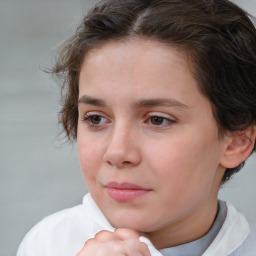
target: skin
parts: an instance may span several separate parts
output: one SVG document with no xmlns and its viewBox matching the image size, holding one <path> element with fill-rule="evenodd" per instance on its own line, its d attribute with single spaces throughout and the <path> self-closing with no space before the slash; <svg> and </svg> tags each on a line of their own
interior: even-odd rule
<svg viewBox="0 0 256 256">
<path fill-rule="evenodd" d="M 174 246 L 198 239 L 206 234 L 213 224 L 217 211 L 217 194 L 225 169 L 224 162 L 228 167 L 227 151 L 231 142 L 231 138 L 225 135 L 220 141 L 217 128 L 209 100 L 199 92 L 196 82 L 184 54 L 176 49 L 152 40 L 132 39 L 125 43 L 111 42 L 89 52 L 85 58 L 80 74 L 79 83 L 79 117 L 77 138 L 80 164 L 87 185 L 92 197 L 112 226 L 118 229 L 135 230 L 148 237 L 157 249 Z M 147 193 L 127 202 L 119 202 L 113 199 L 107 191 L 106 184 L 113 181 L 121 183 L 126 182 L 135 184 L 147 189 Z M 122 240 L 105 234 L 108 242 L 103 244 L 95 238 L 94 254 L 99 247 Z M 92 248 L 87 243 L 79 255 L 95 255 L 88 250 Z M 138 240 L 137 235 L 131 235 L 132 239 Z M 159 104 L 159 100 L 169 100 L 164 103 Z M 111 255 L 136 255 L 134 254 L 116 254 Z"/>
<path fill-rule="evenodd" d="M 140 242 L 139 239 L 140 236 L 138 232 L 128 229 L 117 229 L 113 232 L 101 231 L 96 234 L 95 238 L 87 240 L 83 249 L 76 256 L 90 255 L 92 256 L 113 255 L 113 256 L 117 255 L 119 256 L 123 255 L 134 256 L 149 256 L 151 255 L 146 244 Z"/>
</svg>

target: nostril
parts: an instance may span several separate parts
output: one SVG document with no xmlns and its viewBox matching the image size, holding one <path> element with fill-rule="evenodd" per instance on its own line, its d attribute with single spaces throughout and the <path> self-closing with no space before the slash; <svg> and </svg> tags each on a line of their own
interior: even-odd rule
<svg viewBox="0 0 256 256">
<path fill-rule="evenodd" d="M 120 164 L 126 165 L 127 164 L 131 164 L 131 162 L 129 161 L 125 161 Z"/>
<path fill-rule="evenodd" d="M 112 164 L 109 160 L 107 161 L 106 162 L 106 163 L 112 165 Z"/>
<path fill-rule="evenodd" d="M 110 165 L 122 166 L 131 164 L 131 162 L 130 161 L 116 162 L 112 161 L 114 162 L 112 162 L 109 160 L 105 162 Z"/>
</svg>

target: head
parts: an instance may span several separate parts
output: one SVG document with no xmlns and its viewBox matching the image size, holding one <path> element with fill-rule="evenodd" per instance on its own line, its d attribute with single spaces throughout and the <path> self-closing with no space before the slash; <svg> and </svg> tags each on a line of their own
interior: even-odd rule
<svg viewBox="0 0 256 256">
<path fill-rule="evenodd" d="M 201 93 L 207 97 L 211 103 L 213 112 L 217 125 L 220 139 L 227 133 L 241 132 L 256 124 L 256 44 L 256 31 L 246 12 L 227 0 L 204 0 L 200 1 L 188 0 L 169 0 L 148 1 L 126 0 L 122 1 L 110 0 L 101 1 L 91 9 L 78 28 L 75 34 L 64 43 L 61 47 L 56 65 L 52 72 L 62 78 L 63 84 L 64 100 L 62 109 L 60 113 L 60 122 L 63 126 L 69 140 L 76 140 L 77 136 L 78 108 L 77 104 L 79 92 L 78 84 L 81 67 L 86 56 L 92 49 L 96 49 L 109 42 L 124 42 L 132 38 L 148 39 L 155 40 L 175 48 L 183 52 L 189 62 L 191 70 Z M 240 170 L 244 164 L 244 161 L 235 167 L 227 168 L 223 177 L 222 183 L 226 182 L 232 175 Z"/>
<path fill-rule="evenodd" d="M 256 30 L 245 12 L 227 0 L 156 0 L 141 1 L 135 0 L 103 0 L 90 10 L 73 36 L 64 43 L 53 72 L 63 80 L 64 104 L 59 116 L 69 140 L 78 140 L 80 162 L 88 187 L 97 203 L 108 219 L 115 227 L 128 227 L 147 232 L 152 232 L 187 220 L 186 227 L 190 219 L 195 225 L 198 211 L 201 221 L 205 215 L 207 223 L 199 223 L 204 227 L 211 224 L 215 216 L 217 194 L 220 184 L 226 181 L 241 168 L 245 159 L 255 150 L 256 99 Z M 124 186 L 127 191 L 116 193 L 116 186 Z M 168 206 L 171 211 L 165 211 L 164 206 Z M 149 219 L 149 212 L 156 213 Z M 135 183 L 141 187 L 135 187 L 129 183 Z"/>
</svg>

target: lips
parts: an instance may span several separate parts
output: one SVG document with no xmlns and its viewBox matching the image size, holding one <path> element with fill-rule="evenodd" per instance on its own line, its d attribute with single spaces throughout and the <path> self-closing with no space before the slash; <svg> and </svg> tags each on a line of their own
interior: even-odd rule
<svg viewBox="0 0 256 256">
<path fill-rule="evenodd" d="M 108 182 L 105 187 L 107 190 L 109 196 L 113 199 L 118 202 L 128 202 L 136 199 L 137 198 L 145 195 L 151 191 L 153 191 L 151 189 L 147 189 L 135 184 L 130 183 L 126 183 Z"/>
</svg>

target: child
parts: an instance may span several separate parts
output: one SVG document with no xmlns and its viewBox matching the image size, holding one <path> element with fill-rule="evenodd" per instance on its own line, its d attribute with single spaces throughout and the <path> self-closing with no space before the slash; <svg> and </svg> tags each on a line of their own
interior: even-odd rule
<svg viewBox="0 0 256 256">
<path fill-rule="evenodd" d="M 255 255 L 247 221 L 232 205 L 217 199 L 219 189 L 232 175 L 240 170 L 245 161 L 255 149 L 256 125 L 256 30 L 245 12 L 227 0 L 101 0 L 85 17 L 74 35 L 63 45 L 53 73 L 63 79 L 64 104 L 60 114 L 62 124 L 69 140 L 77 141 L 81 168 L 90 193 L 84 197 L 83 204 L 54 214 L 44 219 L 27 234 L 19 248 L 17 256 L 40 256 L 73 255 L 82 256 L 127 255 L 224 256 L 229 255 L 250 256 Z"/>
</svg>

